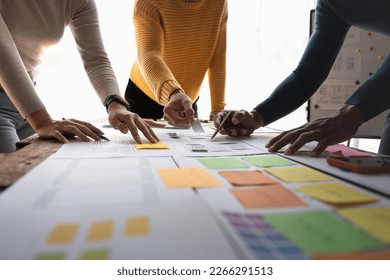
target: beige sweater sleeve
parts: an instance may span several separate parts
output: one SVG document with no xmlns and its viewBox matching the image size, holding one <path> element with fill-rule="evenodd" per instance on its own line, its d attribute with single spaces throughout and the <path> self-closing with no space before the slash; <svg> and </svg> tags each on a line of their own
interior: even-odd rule
<svg viewBox="0 0 390 280">
<path fill-rule="evenodd" d="M 66 26 L 69 25 L 76 42 L 86 72 L 94 88 L 102 101 L 109 95 L 121 93 L 111 65 L 103 45 L 98 19 L 97 8 L 94 0 L 35 1 L 21 0 L 18 1 L 8 1 L 1 6 L 0 15 L 0 83 L 16 107 L 23 116 L 27 116 L 44 108 L 44 104 L 41 101 L 33 85 L 30 75 L 40 63 L 40 59 L 43 49 L 60 40 Z M 47 16 L 36 19 L 36 13 Z M 15 12 L 20 16 L 14 17 Z M 70 83 L 73 81 L 65 81 Z"/>
</svg>

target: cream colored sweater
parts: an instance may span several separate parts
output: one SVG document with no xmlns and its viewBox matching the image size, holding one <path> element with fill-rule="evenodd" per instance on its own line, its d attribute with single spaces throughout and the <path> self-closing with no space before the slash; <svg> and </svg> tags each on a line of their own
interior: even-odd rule
<svg viewBox="0 0 390 280">
<path fill-rule="evenodd" d="M 56 43 L 62 38 L 65 29 L 68 25 L 73 34 L 87 74 L 99 96 L 102 101 L 110 94 L 120 94 L 119 87 L 103 46 L 99 26 L 96 6 L 94 0 L 0 0 L 0 83 L 21 114 L 25 116 L 45 108 L 34 88 L 32 81 L 35 81 L 34 71 L 40 63 L 40 58 L 44 49 Z M 70 83 L 73 81 L 68 81 L 64 76 L 64 82 Z"/>
</svg>

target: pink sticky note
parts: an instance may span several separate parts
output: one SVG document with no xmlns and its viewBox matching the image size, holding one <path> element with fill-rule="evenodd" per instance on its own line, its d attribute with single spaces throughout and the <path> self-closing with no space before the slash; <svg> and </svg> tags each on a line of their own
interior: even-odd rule
<svg viewBox="0 0 390 280">
<path fill-rule="evenodd" d="M 326 151 L 333 154 L 345 156 L 368 156 L 369 154 L 365 152 L 362 152 L 344 145 L 342 144 L 334 144 L 336 145 L 329 146 L 324 150 Z"/>
</svg>

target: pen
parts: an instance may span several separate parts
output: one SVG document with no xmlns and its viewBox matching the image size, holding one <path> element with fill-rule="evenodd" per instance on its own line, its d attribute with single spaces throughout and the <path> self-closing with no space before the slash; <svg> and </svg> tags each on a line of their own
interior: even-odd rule
<svg viewBox="0 0 390 280">
<path fill-rule="evenodd" d="M 211 138 L 211 140 L 216 136 L 218 132 L 222 129 L 223 125 L 229 117 L 233 111 L 230 110 L 227 114 L 225 118 L 222 121 L 217 129 L 216 129 Z"/>
<path fill-rule="evenodd" d="M 106 141 L 110 141 L 110 139 L 102 135 L 97 134 L 97 136 L 101 139 Z"/>
<path fill-rule="evenodd" d="M 110 139 L 102 135 L 96 134 L 99 138 L 106 141 L 110 141 Z M 66 120 L 66 118 L 62 118 L 62 120 Z"/>
</svg>

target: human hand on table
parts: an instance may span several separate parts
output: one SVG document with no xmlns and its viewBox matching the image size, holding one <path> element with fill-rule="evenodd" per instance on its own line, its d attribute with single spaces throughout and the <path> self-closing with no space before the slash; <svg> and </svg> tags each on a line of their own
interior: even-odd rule
<svg viewBox="0 0 390 280">
<path fill-rule="evenodd" d="M 252 134 L 256 129 L 260 128 L 263 124 L 263 119 L 261 115 L 257 111 L 253 110 L 254 111 L 249 112 L 245 110 L 233 110 L 229 117 L 229 119 L 224 123 L 220 133 L 235 137 L 236 136 L 248 136 Z M 224 111 L 220 112 L 216 115 L 214 119 L 214 123 L 215 127 L 219 127 L 221 122 L 222 122 L 230 111 Z"/>
<path fill-rule="evenodd" d="M 192 108 L 192 104 L 191 100 L 185 93 L 180 90 L 178 90 L 171 94 L 169 101 L 164 108 L 164 114 L 163 118 L 170 124 L 178 128 L 190 128 L 194 121 L 194 111 Z"/>
<path fill-rule="evenodd" d="M 315 120 L 299 127 L 282 133 L 269 141 L 266 145 L 269 152 L 276 152 L 283 147 L 289 144 L 291 144 L 284 153 L 287 155 L 292 155 L 307 143 L 314 141 L 318 141 L 317 146 L 311 151 L 310 155 L 316 157 L 318 156 L 330 145 L 336 144 L 350 139 L 355 135 L 358 128 L 365 121 L 359 110 L 355 107 L 351 105 L 346 105 L 331 116 Z"/>
<path fill-rule="evenodd" d="M 112 102 L 109 107 L 109 114 L 108 118 L 109 122 L 113 128 L 118 130 L 125 134 L 130 131 L 132 136 L 137 143 L 143 143 L 139 135 L 138 130 L 140 130 L 143 134 L 151 143 L 155 143 L 159 142 L 159 139 L 154 132 L 150 126 L 137 114 L 133 113 L 129 111 L 121 104 Z"/>
<path fill-rule="evenodd" d="M 26 117 L 27 120 L 31 125 L 40 138 L 54 138 L 63 143 L 69 142 L 67 138 L 72 137 L 77 137 L 83 141 L 88 142 L 92 139 L 100 141 L 99 135 L 105 134 L 101 130 L 94 126 L 90 123 L 74 119 L 53 120 L 50 116 L 46 109 L 42 109 Z"/>
</svg>

